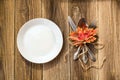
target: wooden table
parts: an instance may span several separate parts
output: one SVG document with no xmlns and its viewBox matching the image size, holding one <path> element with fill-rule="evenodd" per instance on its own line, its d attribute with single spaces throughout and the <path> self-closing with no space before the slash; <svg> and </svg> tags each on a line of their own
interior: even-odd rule
<svg viewBox="0 0 120 80">
<path fill-rule="evenodd" d="M 120 27 L 120 0 L 0 0 L 0 80 L 120 80 Z M 61 52 L 57 58 L 50 62 L 45 64 L 34 64 L 25 60 L 21 55 L 20 55 L 16 45 L 16 40 L 17 34 L 22 25 L 27 21 L 34 18 L 38 18 L 38 17 L 42 18 L 41 17 L 50 19 L 54 21 L 60 28 L 63 34 L 64 40 L 64 45 Z M 99 42 L 105 45 L 104 49 L 98 51 L 97 55 L 96 53 L 97 60 L 95 63 L 91 62 L 87 65 L 92 65 L 94 64 L 100 66 L 104 57 L 106 57 L 106 61 L 101 69 L 98 69 L 92 68 L 87 71 L 84 71 L 81 67 L 81 65 L 79 61 L 73 61 L 73 53 L 75 52 L 76 48 L 75 48 L 69 44 L 68 39 L 67 39 L 71 30 L 68 24 L 67 18 L 69 14 L 74 20 L 77 24 L 78 19 L 79 18 L 75 16 L 81 15 L 81 16 L 86 18 L 89 24 L 92 20 L 97 20 L 98 32 L 99 38 Z"/>
</svg>

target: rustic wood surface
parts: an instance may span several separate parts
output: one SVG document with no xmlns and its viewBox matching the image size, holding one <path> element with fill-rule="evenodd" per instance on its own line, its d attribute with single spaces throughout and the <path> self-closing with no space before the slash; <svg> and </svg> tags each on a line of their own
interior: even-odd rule
<svg viewBox="0 0 120 80">
<path fill-rule="evenodd" d="M 0 80 L 120 80 L 120 45 L 119 47 L 120 41 L 120 0 L 0 0 Z M 42 64 L 34 64 L 24 59 L 19 53 L 18 48 L 17 50 L 16 40 L 17 34 L 22 25 L 27 21 L 34 18 L 42 18 L 47 18 L 55 22 L 60 28 L 63 34 L 64 40 L 64 44 L 62 50 L 58 56 L 52 61 L 48 63 Z M 96 54 L 97 61 L 95 63 L 91 62 L 87 64 L 89 65 L 93 65 L 101 66 L 104 57 L 106 57 L 106 61 L 101 69 L 98 69 L 92 68 L 87 71 L 83 70 L 79 61 L 73 61 L 73 53 L 75 52 L 76 48 L 75 48 L 69 44 L 68 39 L 69 33 L 72 29 L 69 27 L 67 19 L 68 15 L 72 17 L 76 24 L 77 24 L 78 21 L 80 17 L 85 17 L 89 23 L 92 21 L 96 20 L 98 28 L 99 42 L 105 45 L 104 49 L 97 51 Z"/>
</svg>

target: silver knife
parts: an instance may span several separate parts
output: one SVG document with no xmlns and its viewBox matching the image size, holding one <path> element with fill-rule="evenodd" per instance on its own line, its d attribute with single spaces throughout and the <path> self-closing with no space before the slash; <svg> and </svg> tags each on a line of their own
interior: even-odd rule
<svg viewBox="0 0 120 80">
<path fill-rule="evenodd" d="M 94 53 L 90 50 L 88 46 L 84 45 L 87 47 L 88 51 L 88 53 L 92 61 L 95 62 L 96 60 Z"/>
<path fill-rule="evenodd" d="M 77 27 L 76 26 L 71 17 L 69 15 L 68 17 L 68 21 L 70 25 L 73 30 L 74 31 L 75 31 Z"/>
</svg>

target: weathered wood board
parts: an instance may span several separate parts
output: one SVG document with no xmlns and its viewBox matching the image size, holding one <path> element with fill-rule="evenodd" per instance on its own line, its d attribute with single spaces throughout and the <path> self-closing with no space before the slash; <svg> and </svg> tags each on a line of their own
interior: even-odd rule
<svg viewBox="0 0 120 80">
<path fill-rule="evenodd" d="M 0 80 L 120 80 L 120 69 L 119 71 L 120 65 L 119 66 L 120 61 L 120 45 L 119 47 L 120 41 L 120 1 L 118 0 L 0 0 Z M 34 18 L 47 18 L 55 22 L 60 28 L 63 34 L 64 42 L 63 47 L 59 55 L 52 61 L 48 63 L 42 64 L 34 64 L 24 59 L 19 53 L 16 43 L 17 34 L 22 25 L 27 21 Z M 106 57 L 106 61 L 101 69 L 98 69 L 92 68 L 87 71 L 83 70 L 79 61 L 73 61 L 73 54 L 75 51 L 77 49 L 70 45 L 68 40 L 69 32 L 71 32 L 71 29 L 69 25 L 67 20 L 68 16 L 72 17 L 76 24 L 80 18 L 81 17 L 85 17 L 89 23 L 92 21 L 96 20 L 98 28 L 97 27 L 99 38 L 99 43 L 101 43 L 105 45 L 105 47 L 101 50 L 99 50 L 96 54 L 97 61 L 95 63 L 91 62 L 87 65 L 92 65 L 94 64 L 98 66 L 100 66 L 102 62 L 104 57 Z"/>
</svg>

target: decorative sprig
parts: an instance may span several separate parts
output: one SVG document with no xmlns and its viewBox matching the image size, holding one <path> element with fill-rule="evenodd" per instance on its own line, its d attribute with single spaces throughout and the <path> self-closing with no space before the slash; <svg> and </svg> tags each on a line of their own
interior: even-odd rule
<svg viewBox="0 0 120 80">
<path fill-rule="evenodd" d="M 82 65 L 88 64 L 87 63 L 89 59 L 90 58 L 94 63 L 96 60 L 95 55 L 91 49 L 90 49 L 88 45 L 93 45 L 94 47 L 96 43 L 97 44 L 98 37 L 97 32 L 97 26 L 93 23 L 92 23 L 88 25 L 88 24 L 85 18 L 81 18 L 78 23 L 77 28 L 76 26 L 76 30 L 72 31 L 69 36 L 69 39 L 75 47 L 79 47 L 78 48 L 74 55 L 74 60 L 78 59 L 79 57 L 80 61 L 82 61 L 83 64 Z M 102 49 L 104 46 L 105 45 L 102 45 Z M 71 26 L 73 27 L 72 24 Z"/>
</svg>

